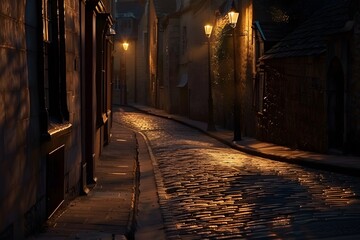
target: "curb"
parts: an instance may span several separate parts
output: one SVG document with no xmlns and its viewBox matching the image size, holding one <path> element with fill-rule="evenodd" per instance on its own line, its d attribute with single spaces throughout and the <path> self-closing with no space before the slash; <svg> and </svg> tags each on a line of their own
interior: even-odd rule
<svg viewBox="0 0 360 240">
<path fill-rule="evenodd" d="M 134 170 L 133 175 L 134 173 L 133 188 L 133 193 L 131 203 L 132 201 L 131 210 L 130 208 L 129 218 L 126 229 L 127 229 L 125 234 L 124 237 L 126 240 L 134 240 L 135 238 L 136 226 L 137 224 L 136 219 L 139 200 L 139 192 L 140 178 L 139 157 L 139 145 L 136 131 L 123 125 L 115 120 L 112 120 L 116 123 L 127 129 L 133 133 L 135 138 L 136 144 L 136 154 Z"/>
<path fill-rule="evenodd" d="M 128 105 L 128 107 L 132 108 L 141 112 L 151 115 L 174 121 L 184 125 L 201 132 L 208 136 L 213 138 L 222 143 L 234 149 L 251 155 L 269 159 L 276 161 L 288 163 L 320 170 L 329 171 L 336 173 L 358 177 L 360 174 L 360 169 L 352 167 L 341 166 L 333 164 L 313 161 L 313 160 L 309 158 L 293 157 L 288 157 L 277 155 L 265 153 L 258 151 L 249 149 L 233 142 L 230 142 L 222 138 L 217 136 L 211 132 L 205 130 L 186 122 L 176 118 L 169 116 L 159 114 L 149 111 L 147 111 L 132 105 Z"/>
<path fill-rule="evenodd" d="M 137 228 L 135 234 L 135 239 L 152 239 L 165 240 L 166 238 L 163 212 L 161 211 L 162 207 L 162 191 L 164 193 L 161 175 L 156 159 L 153 154 L 149 141 L 146 135 L 139 130 L 137 133 L 137 138 L 141 138 L 142 146 L 142 154 L 146 153 L 147 157 L 142 156 L 139 160 L 140 172 L 140 183 L 139 194 L 144 194 L 142 198 L 139 201 L 137 206 L 138 210 L 138 213 L 141 213 L 137 220 Z"/>
<path fill-rule="evenodd" d="M 140 181 L 140 177 L 139 156 L 139 145 L 137 135 L 135 131 L 131 129 L 127 128 L 132 131 L 135 137 L 136 145 L 136 155 L 135 164 L 136 164 L 134 172 L 134 192 L 132 198 L 132 208 L 130 212 L 129 220 L 127 228 L 126 239 L 130 240 L 134 240 L 135 239 L 135 235 L 137 223 L 136 219 L 138 207 L 140 190 L 139 191 Z"/>
</svg>

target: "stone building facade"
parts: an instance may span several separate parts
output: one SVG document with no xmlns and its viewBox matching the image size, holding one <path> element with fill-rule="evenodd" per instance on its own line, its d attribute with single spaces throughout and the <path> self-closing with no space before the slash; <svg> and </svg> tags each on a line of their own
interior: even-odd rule
<svg viewBox="0 0 360 240">
<path fill-rule="evenodd" d="M 113 104 L 119 105 L 123 105 L 127 103 L 133 103 L 139 101 L 143 103 L 142 98 L 145 95 L 141 92 L 144 91 L 143 84 L 143 76 L 141 72 L 138 73 L 138 68 L 143 69 L 142 64 L 144 57 L 144 50 L 138 53 L 138 49 L 141 49 L 143 40 L 138 33 L 139 29 L 142 30 L 140 22 L 143 17 L 145 5 L 142 1 L 134 0 L 118 0 L 115 4 L 115 9 L 114 13 L 115 17 L 115 28 L 116 34 L 114 38 L 114 69 L 113 92 Z M 128 42 L 128 49 L 124 51 L 123 44 Z M 141 77 L 137 77 L 139 73 Z"/>
<path fill-rule="evenodd" d="M 320 152 L 356 152 L 358 137 L 357 64 L 357 31 L 358 1 L 306 1 L 289 3 L 288 1 L 211 1 L 177 1 L 177 11 L 159 20 L 162 27 L 159 36 L 161 42 L 159 51 L 161 60 L 158 64 L 158 76 L 162 85 L 158 85 L 158 107 L 172 113 L 184 115 L 197 120 L 207 121 L 208 115 L 207 109 L 208 83 L 206 38 L 201 27 L 209 21 L 214 27 L 211 39 L 211 73 L 215 121 L 217 125 L 230 129 L 239 124 L 242 135 L 291 147 Z M 232 44 L 232 30 L 229 26 L 226 14 L 233 8 L 240 13 L 235 32 L 235 50 Z M 282 56 L 276 44 L 289 45 L 286 39 L 294 39 L 294 49 L 286 49 L 292 53 Z M 337 11 L 327 11 L 331 16 L 324 14 L 326 7 L 335 3 Z M 236 112 L 240 115 L 238 119 L 234 117 L 234 103 L 240 106 Z M 338 76 L 345 84 L 340 84 L 329 76 Z M 306 43 L 297 44 L 296 39 L 303 39 Z M 289 34 L 294 30 L 299 31 L 297 36 Z M 348 5 L 347 11 L 341 6 Z M 234 80 L 240 83 L 237 87 Z"/>
<path fill-rule="evenodd" d="M 358 93 L 359 89 L 358 67 L 358 25 L 359 5 L 358 1 L 346 1 L 328 3 L 265 54 L 263 58 L 265 71 L 265 97 L 263 114 L 259 118 L 258 137 L 264 140 L 296 148 L 320 152 L 341 153 L 358 153 L 359 135 Z"/>
<path fill-rule="evenodd" d="M 96 176 L 95 164 L 103 146 L 109 139 L 111 104 L 110 92 L 112 42 L 106 31 L 112 23 L 110 11 L 113 2 L 92 0 L 85 1 L 55 0 L 31 1 L 27 0 L 15 1 L 5 0 L 0 2 L 0 23 L 3 28 L 0 34 L 0 184 L 0 239 L 22 239 L 40 228 L 46 219 L 52 215 L 60 205 L 80 194 L 87 192 L 87 184 L 93 183 Z"/>
<path fill-rule="evenodd" d="M 208 58 L 207 39 L 203 29 L 206 24 L 213 24 L 213 32 L 210 40 L 211 48 L 210 58 L 211 64 L 211 79 L 214 90 L 213 94 L 216 123 L 231 129 L 233 125 L 233 83 L 233 59 L 232 37 L 230 29 L 226 28 L 226 14 L 233 5 L 240 14 L 236 30 L 236 54 L 237 58 L 235 63 L 237 71 L 236 77 L 241 81 L 241 90 L 239 89 L 239 101 L 244 101 L 244 105 L 242 117 L 250 118 L 253 120 L 240 120 L 245 123 L 247 135 L 254 132 L 254 115 L 251 108 L 246 107 L 252 100 L 252 77 L 254 73 L 252 67 L 252 56 L 253 52 L 251 24 L 252 20 L 252 1 L 226 1 L 220 0 L 200 1 L 176 1 L 176 11 L 158 20 L 162 28 L 159 32 L 159 43 L 160 62 L 158 62 L 160 83 L 158 92 L 159 98 L 158 107 L 173 113 L 184 115 L 197 120 L 207 121 L 208 115 Z M 222 53 L 221 48 L 225 49 Z"/>
</svg>

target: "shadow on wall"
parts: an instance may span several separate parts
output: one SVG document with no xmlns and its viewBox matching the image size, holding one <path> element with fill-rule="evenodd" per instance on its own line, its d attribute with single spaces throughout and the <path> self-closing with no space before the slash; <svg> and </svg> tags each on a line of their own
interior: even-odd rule
<svg viewBox="0 0 360 240">
<path fill-rule="evenodd" d="M 39 167 L 40 162 L 35 153 L 41 151 L 35 146 L 40 133 L 37 133 L 38 123 L 33 122 L 37 113 L 32 111 L 38 102 L 36 98 L 37 94 L 37 38 L 36 33 L 37 19 L 36 12 L 37 3 L 33 1 L 22 1 L 22 4 L 15 2 L 3 9 L 11 9 L 11 15 L 25 17 L 25 23 L 12 18 L 0 18 L 0 23 L 2 27 L 2 45 L 0 49 L 0 137 L 0 214 L 1 218 L 0 227 L 0 239 L 22 238 L 30 233 L 36 226 L 40 226 L 41 220 L 41 206 L 35 203 L 38 199 Z M 19 221 L 20 226 L 12 224 Z M 17 219 L 18 216 L 25 216 L 21 219 Z M 30 130 L 36 134 L 30 134 Z"/>
</svg>

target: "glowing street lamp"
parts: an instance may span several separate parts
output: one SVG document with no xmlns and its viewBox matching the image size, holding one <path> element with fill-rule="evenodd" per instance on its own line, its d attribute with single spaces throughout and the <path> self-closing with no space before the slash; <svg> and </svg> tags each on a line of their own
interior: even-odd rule
<svg viewBox="0 0 360 240">
<path fill-rule="evenodd" d="M 239 13 L 234 11 L 235 10 L 231 10 L 228 14 L 228 18 L 231 28 L 232 26 L 233 32 L 233 50 L 234 78 L 234 95 L 233 99 L 234 103 L 234 136 L 233 141 L 240 141 L 241 139 L 241 127 L 240 123 L 241 119 L 240 116 L 241 106 L 238 95 L 239 83 L 237 76 L 236 55 L 236 51 L 235 46 L 236 48 L 235 39 L 235 30 L 239 15 Z"/>
<path fill-rule="evenodd" d="M 216 130 L 214 122 L 213 111 L 213 101 L 212 94 L 211 77 L 211 73 L 210 46 L 210 39 L 213 27 L 212 26 L 208 24 L 209 25 L 205 25 L 204 28 L 205 34 L 208 40 L 208 123 L 207 130 L 210 131 L 214 131 Z"/>
<path fill-rule="evenodd" d="M 229 22 L 232 28 L 235 29 L 238 19 L 239 15 L 239 13 L 234 11 L 233 9 L 232 11 L 231 11 L 227 14 L 228 16 Z"/>
<path fill-rule="evenodd" d="M 124 70 L 124 105 L 127 105 L 127 87 L 126 70 L 126 51 L 128 50 L 129 44 L 130 43 L 125 42 L 122 44 L 124 51 L 124 67 L 125 65 Z"/>
<path fill-rule="evenodd" d="M 208 24 L 204 26 L 204 29 L 206 37 L 209 39 L 211 36 L 212 31 L 213 27 L 213 26 Z"/>
<path fill-rule="evenodd" d="M 125 42 L 122 44 L 124 50 L 127 51 L 129 46 L 129 43 Z"/>
</svg>

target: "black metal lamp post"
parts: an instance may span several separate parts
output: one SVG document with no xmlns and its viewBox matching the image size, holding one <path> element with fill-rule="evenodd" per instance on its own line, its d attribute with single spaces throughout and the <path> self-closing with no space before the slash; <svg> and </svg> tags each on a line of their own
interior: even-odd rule
<svg viewBox="0 0 360 240">
<path fill-rule="evenodd" d="M 211 58 L 210 51 L 210 39 L 213 27 L 213 26 L 209 25 L 205 25 L 204 28 L 205 34 L 208 40 L 208 120 L 207 131 L 216 131 L 214 120 L 213 111 L 213 100 L 212 96 L 211 71 L 211 61 L 210 56 Z"/>
<path fill-rule="evenodd" d="M 235 34 L 235 30 L 237 22 L 239 15 L 239 13 L 233 10 L 228 13 L 228 17 L 230 25 L 233 29 L 233 49 L 234 77 L 234 95 L 233 99 L 234 103 L 234 134 L 233 141 L 240 141 L 241 139 L 241 129 L 240 120 L 241 122 L 240 115 L 241 109 L 239 97 L 238 98 L 239 81 L 237 78 L 236 54 Z"/>
<path fill-rule="evenodd" d="M 127 105 L 127 84 L 126 73 L 127 75 L 126 70 L 126 51 L 128 50 L 129 44 L 130 43 L 125 42 L 122 44 L 124 51 L 124 105 Z"/>
</svg>

